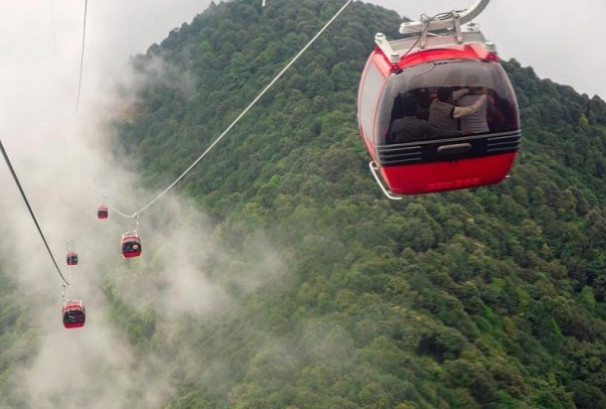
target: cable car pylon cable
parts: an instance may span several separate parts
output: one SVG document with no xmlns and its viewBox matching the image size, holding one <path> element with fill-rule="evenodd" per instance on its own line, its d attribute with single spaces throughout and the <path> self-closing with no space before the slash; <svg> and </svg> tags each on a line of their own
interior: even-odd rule
<svg viewBox="0 0 606 409">
<path fill-rule="evenodd" d="M 241 113 L 236 118 L 191 165 L 166 188 L 147 204 L 130 216 L 113 208 L 107 201 L 106 204 L 109 208 L 122 216 L 129 218 L 135 218 L 141 213 L 158 201 L 180 181 L 209 153 L 242 118 L 265 94 L 283 75 L 318 38 L 342 13 L 354 0 L 348 0 L 335 14 L 315 35 L 265 87 Z"/>
<path fill-rule="evenodd" d="M 123 212 L 122 212 L 111 205 L 108 201 L 106 196 L 103 196 L 103 204 L 107 206 L 108 209 L 126 218 L 136 218 L 138 214 L 136 212 L 132 214 L 127 214 Z"/>
<path fill-rule="evenodd" d="M 87 9 L 88 0 L 85 0 L 84 11 L 83 33 L 82 37 L 81 56 L 80 60 L 79 79 L 78 85 L 76 102 L 75 111 L 77 113 L 79 105 L 82 81 L 83 71 L 84 57 L 85 47 L 86 31 Z"/>
<path fill-rule="evenodd" d="M 65 285 L 71 285 L 65 278 L 61 271 L 51 250 L 43 233 L 32 209 L 25 193 L 21 185 L 14 169 L 11 163 L 7 153 L 3 145 L 0 139 L 0 149 L 9 169 L 18 188 L 23 198 L 32 218 L 48 252 L 57 272 Z"/>
</svg>

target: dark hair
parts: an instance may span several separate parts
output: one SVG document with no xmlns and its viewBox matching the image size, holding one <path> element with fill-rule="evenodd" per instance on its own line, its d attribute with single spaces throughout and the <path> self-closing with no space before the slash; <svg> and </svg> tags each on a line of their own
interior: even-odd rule
<svg viewBox="0 0 606 409">
<path fill-rule="evenodd" d="M 409 93 L 403 99 L 403 116 L 415 116 L 417 107 L 416 99 L 413 95 Z"/>
<path fill-rule="evenodd" d="M 442 87 L 438 89 L 437 96 L 439 100 L 443 102 L 447 102 L 451 99 L 452 95 L 452 91 L 453 92 L 451 87 Z"/>
</svg>

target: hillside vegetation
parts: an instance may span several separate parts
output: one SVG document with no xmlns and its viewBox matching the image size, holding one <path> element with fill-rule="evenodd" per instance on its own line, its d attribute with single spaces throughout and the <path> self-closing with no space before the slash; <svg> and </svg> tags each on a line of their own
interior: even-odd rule
<svg viewBox="0 0 606 409">
<path fill-rule="evenodd" d="M 175 319 L 170 332 L 156 327 L 152 299 L 148 310 L 121 305 L 113 296 L 113 282 L 103 287 L 112 306 L 111 319 L 123 329 L 142 357 L 170 356 L 171 366 L 160 369 L 176 392 L 164 405 L 170 409 L 213 408 L 399 408 L 579 408 L 606 408 L 606 216 L 602 203 L 606 195 L 606 104 L 600 98 L 577 94 L 572 88 L 541 79 L 514 60 L 503 63 L 517 92 L 523 128 L 523 145 L 510 177 L 498 186 L 406 198 L 398 203 L 385 200 L 368 171 L 368 158 L 356 124 L 356 102 L 359 77 L 377 31 L 394 38 L 401 19 L 395 12 L 356 1 L 177 188 L 213 219 L 213 238 L 231 251 L 228 258 L 218 258 L 202 274 L 227 289 L 239 303 L 216 317 Z M 341 6 L 342 1 L 308 0 L 271 1 L 262 9 L 258 0 L 236 0 L 214 5 L 133 60 L 134 68 L 148 79 L 128 117 L 115 124 L 115 147 L 138 162 L 142 185 L 162 189 L 198 157 Z M 275 269 L 256 256 L 264 242 L 278 251 L 279 271 L 256 286 L 244 286 L 252 270 Z M 18 359 L 3 352 L 0 361 Z M 12 335 L 3 331 L 0 341 Z"/>
<path fill-rule="evenodd" d="M 510 178 L 498 186 L 408 198 L 395 204 L 383 198 L 366 169 L 368 158 L 358 133 L 355 115 L 357 84 L 375 32 L 382 31 L 393 38 L 400 19 L 394 12 L 356 2 L 231 133 L 187 178 L 182 189 L 216 220 L 215 237 L 233 248 L 233 259 L 251 247 L 260 233 L 278 248 L 288 266 L 285 278 L 242 296 L 242 308 L 221 321 L 192 323 L 190 341 L 210 360 L 219 358 L 225 364 L 222 388 L 195 374 L 173 378 L 183 391 L 168 407 L 307 408 L 606 408 L 605 245 L 604 185 L 606 138 L 606 106 L 602 100 L 575 93 L 573 89 L 541 79 L 515 61 L 504 62 L 518 95 L 524 133 L 523 147 Z M 175 177 L 217 136 L 340 6 L 339 2 L 305 1 L 274 2 L 262 10 L 255 1 L 235 1 L 214 6 L 135 60 L 138 70 L 161 78 L 142 89 L 138 116 L 120 128 L 121 143 L 141 161 L 142 180 L 156 187 Z M 247 266 L 206 273 L 236 284 Z M 164 71 L 154 71 L 156 58 L 165 62 Z"/>
</svg>

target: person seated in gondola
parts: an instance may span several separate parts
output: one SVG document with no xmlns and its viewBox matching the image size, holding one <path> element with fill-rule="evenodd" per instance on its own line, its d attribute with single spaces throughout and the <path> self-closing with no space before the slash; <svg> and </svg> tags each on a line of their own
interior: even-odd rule
<svg viewBox="0 0 606 409">
<path fill-rule="evenodd" d="M 445 136 L 449 135 L 456 136 L 461 134 L 458 129 L 458 125 L 457 120 L 474 113 L 481 109 L 486 103 L 486 94 L 481 95 L 471 106 L 455 106 L 456 101 L 470 92 L 468 88 L 464 88 L 454 91 L 452 87 L 442 87 L 438 89 L 437 96 L 432 102 L 430 106 L 429 117 L 429 124 L 440 131 L 441 134 Z"/>
<path fill-rule="evenodd" d="M 74 265 L 78 264 L 78 255 L 74 252 L 69 252 L 67 256 L 67 264 L 70 265 Z"/>
<path fill-rule="evenodd" d="M 432 101 L 430 94 L 427 88 L 420 88 L 413 91 L 416 99 L 416 117 L 420 119 L 428 120 L 429 116 L 429 108 Z"/>
<path fill-rule="evenodd" d="M 459 98 L 457 102 L 459 107 L 469 107 L 479 102 L 480 103 L 477 110 L 467 115 L 462 116 L 460 120 L 460 128 L 463 134 L 475 134 L 486 133 L 490 131 L 488 123 L 488 114 L 489 104 L 488 93 L 486 88 L 478 85 L 469 86 L 469 92 Z M 485 102 L 480 102 L 481 98 Z"/>
<path fill-rule="evenodd" d="M 63 315 L 63 323 L 66 324 L 70 324 L 83 323 L 85 320 L 85 315 L 83 311 L 79 310 L 66 310 Z"/>
<path fill-rule="evenodd" d="M 133 240 L 129 240 L 129 241 L 124 242 L 122 248 L 123 253 L 130 253 L 137 252 L 140 250 L 140 246 L 137 242 Z"/>
<path fill-rule="evenodd" d="M 416 115 L 417 111 L 417 102 L 415 97 L 411 94 L 406 94 L 403 99 L 402 107 L 403 117 L 394 120 L 391 127 L 389 143 L 402 143 L 410 141 L 424 140 L 432 138 L 436 135 L 435 129 L 429 125 L 427 121 L 422 119 L 418 119 Z"/>
<path fill-rule="evenodd" d="M 141 254 L 142 250 L 142 246 L 141 241 L 138 235 L 134 233 L 129 234 L 124 234 L 121 243 L 122 255 L 124 258 L 137 257 Z"/>
</svg>

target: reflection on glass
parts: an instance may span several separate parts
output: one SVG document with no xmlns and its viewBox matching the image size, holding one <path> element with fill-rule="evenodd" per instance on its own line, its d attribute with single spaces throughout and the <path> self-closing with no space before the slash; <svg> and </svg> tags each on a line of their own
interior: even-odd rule
<svg viewBox="0 0 606 409">
<path fill-rule="evenodd" d="M 392 75 L 386 85 L 378 111 L 375 137 L 378 143 L 403 143 L 413 141 L 449 138 L 478 134 L 489 134 L 517 130 L 519 126 L 517 104 L 513 90 L 507 76 L 499 63 L 490 61 L 466 60 L 450 60 L 422 64 L 404 69 L 401 73 Z"/>
</svg>

